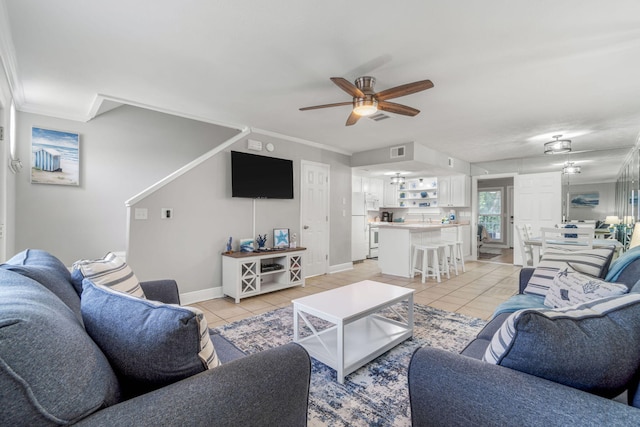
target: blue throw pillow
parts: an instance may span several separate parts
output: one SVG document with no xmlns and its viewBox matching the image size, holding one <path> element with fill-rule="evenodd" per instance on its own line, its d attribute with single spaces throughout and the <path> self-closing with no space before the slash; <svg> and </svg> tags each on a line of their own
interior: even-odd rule
<svg viewBox="0 0 640 427">
<path fill-rule="evenodd" d="M 10 271 L 0 270 L 0 425 L 33 425 L 72 424 L 103 407 L 118 403 L 120 396 L 119 383 L 107 360 L 66 305 L 50 291 L 33 280 Z"/>
<path fill-rule="evenodd" d="M 634 378 L 640 364 L 640 294 L 634 293 L 620 296 L 603 298 L 570 307 L 554 309 L 524 309 L 512 314 L 495 334 L 484 355 L 483 360 L 609 398 L 613 398 L 623 392 Z"/>
<path fill-rule="evenodd" d="M 211 340 L 205 318 L 202 312 L 194 308 L 161 303 L 140 298 L 96 284 L 84 278 L 81 308 L 86 330 L 106 355 L 121 381 L 127 395 L 136 395 L 156 389 L 215 367 L 220 364 Z"/>
</svg>

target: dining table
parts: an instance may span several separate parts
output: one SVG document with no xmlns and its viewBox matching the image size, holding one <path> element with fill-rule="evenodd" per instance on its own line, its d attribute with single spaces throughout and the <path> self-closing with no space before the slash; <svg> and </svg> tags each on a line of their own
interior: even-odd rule
<svg viewBox="0 0 640 427">
<path fill-rule="evenodd" d="M 624 249 L 624 245 L 616 239 L 593 239 L 592 248 L 602 248 L 611 246 L 615 247 L 614 259 L 621 255 Z M 540 251 L 542 244 L 541 237 L 534 237 L 525 240 L 524 243 L 530 246 L 532 250 L 533 265 L 535 268 L 538 264 L 540 259 Z M 564 240 L 560 240 L 556 241 L 546 241 L 554 246 L 567 246 L 568 248 L 575 249 L 575 247 L 580 245 L 576 243 Z"/>
</svg>

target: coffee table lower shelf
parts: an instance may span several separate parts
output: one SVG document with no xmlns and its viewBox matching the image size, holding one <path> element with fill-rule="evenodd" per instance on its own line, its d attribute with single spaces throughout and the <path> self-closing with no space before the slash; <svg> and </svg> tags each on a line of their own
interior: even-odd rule
<svg viewBox="0 0 640 427">
<path fill-rule="evenodd" d="M 405 340 L 412 337 L 413 331 L 408 325 L 374 314 L 344 325 L 343 339 L 344 343 L 344 353 L 343 372 L 339 371 L 338 324 L 321 331 L 314 335 L 299 339 L 297 342 L 307 350 L 311 356 L 337 371 L 338 381 L 343 384 L 343 377 L 353 372 L 365 364 L 376 358 Z"/>
</svg>

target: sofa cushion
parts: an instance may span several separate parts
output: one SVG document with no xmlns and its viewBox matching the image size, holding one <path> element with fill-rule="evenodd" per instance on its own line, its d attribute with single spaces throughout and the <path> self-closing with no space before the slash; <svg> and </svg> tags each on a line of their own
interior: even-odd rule
<svg viewBox="0 0 640 427">
<path fill-rule="evenodd" d="M 0 265 L 2 269 L 9 270 L 30 278 L 38 282 L 54 293 L 59 298 L 72 310 L 80 322 L 82 322 L 80 310 L 80 299 L 71 282 L 71 276 L 69 271 L 60 260 L 47 252 L 41 250 L 27 249 L 13 257 L 4 264 Z"/>
<path fill-rule="evenodd" d="M 555 309 L 522 310 L 512 314 L 495 334 L 484 355 L 483 360 L 540 377 L 609 398 L 614 397 L 624 391 L 632 380 L 640 363 L 640 295 L 635 293 L 595 300 L 567 308 Z"/>
<path fill-rule="evenodd" d="M 606 282 L 577 272 L 570 271 L 565 269 L 558 272 L 554 278 L 553 282 L 546 295 L 544 302 L 545 305 L 552 308 L 559 308 L 571 306 L 592 300 L 612 296 L 618 296 L 627 293 L 629 290 L 626 285 Z"/>
<path fill-rule="evenodd" d="M 604 277 L 614 252 L 614 246 L 610 247 L 575 251 L 576 250 L 547 249 L 526 286 L 523 293 L 545 296 L 557 272 L 561 270 L 577 271 L 598 278 Z"/>
<path fill-rule="evenodd" d="M 72 280 L 78 294 L 82 294 L 82 282 L 84 278 L 90 279 L 93 283 L 109 287 L 115 290 L 127 293 L 143 299 L 145 296 L 137 278 L 129 266 L 112 252 L 108 252 L 103 259 L 89 260 L 79 260 L 74 263 L 72 269 Z"/>
<path fill-rule="evenodd" d="M 82 313 L 87 331 L 105 354 L 121 380 L 128 395 L 135 395 L 155 389 L 215 367 L 220 363 L 210 338 L 205 317 L 200 310 L 193 308 L 161 303 L 140 298 L 95 284 L 86 278 L 83 282 L 83 291 L 81 302 Z"/>
<path fill-rule="evenodd" d="M 117 378 L 104 355 L 87 334 L 70 309 L 53 293 L 35 281 L 11 271 L 0 270 L 0 403 L 0 425 L 55 425 L 72 423 L 104 407 L 118 402 L 120 394 Z"/>
</svg>

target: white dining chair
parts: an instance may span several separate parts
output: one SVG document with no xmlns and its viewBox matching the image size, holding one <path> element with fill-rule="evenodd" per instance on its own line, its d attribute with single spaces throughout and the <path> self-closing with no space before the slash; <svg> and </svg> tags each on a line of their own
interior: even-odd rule
<svg viewBox="0 0 640 427">
<path fill-rule="evenodd" d="M 517 225 L 516 228 L 518 235 L 520 244 L 520 248 L 522 256 L 523 267 L 532 266 L 534 265 L 533 260 L 533 250 L 531 246 L 524 241 L 531 239 L 527 230 L 526 225 Z"/>
<path fill-rule="evenodd" d="M 554 248 L 566 250 L 577 250 L 592 249 L 593 245 L 594 233 L 592 228 L 569 228 L 541 227 L 541 241 L 542 249 L 541 254 L 543 255 L 548 248 Z"/>
</svg>

